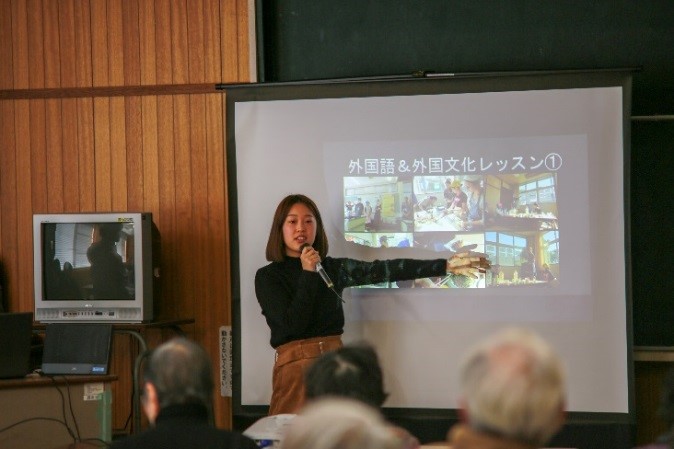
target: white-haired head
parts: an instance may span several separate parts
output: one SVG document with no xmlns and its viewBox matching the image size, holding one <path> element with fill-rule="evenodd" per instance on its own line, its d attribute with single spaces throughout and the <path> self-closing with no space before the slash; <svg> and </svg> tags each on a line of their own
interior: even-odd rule
<svg viewBox="0 0 674 449">
<path fill-rule="evenodd" d="M 324 397 L 313 401 L 296 417 L 292 421 L 283 439 L 281 449 L 400 449 L 404 447 L 403 440 L 396 435 L 377 410 L 359 401 L 344 398 Z"/>
<path fill-rule="evenodd" d="M 562 425 L 564 417 L 565 389 L 564 373 L 560 359 L 549 345 L 537 334 L 521 328 L 510 328 L 489 337 L 471 350 L 464 361 L 461 368 L 462 402 L 470 426 L 477 430 L 540 446 L 549 441 Z"/>
</svg>

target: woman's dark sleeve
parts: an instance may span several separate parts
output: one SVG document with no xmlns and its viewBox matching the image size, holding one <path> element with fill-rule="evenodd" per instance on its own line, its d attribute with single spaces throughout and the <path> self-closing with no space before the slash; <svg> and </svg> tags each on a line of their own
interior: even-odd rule
<svg viewBox="0 0 674 449">
<path fill-rule="evenodd" d="M 438 276 L 445 276 L 447 272 L 447 259 L 422 260 L 414 259 L 401 259 L 379 260 L 368 262 L 344 258 L 342 259 L 330 259 L 330 271 L 335 273 L 338 289 L 354 286 L 416 279 Z M 326 259 L 326 270 L 328 270 L 328 264 Z"/>
<path fill-rule="evenodd" d="M 296 279 L 292 279 L 292 276 L 286 276 L 280 271 L 265 267 L 258 270 L 255 277 L 255 289 L 257 298 L 272 333 L 272 341 L 285 341 L 303 333 L 313 318 L 313 300 L 321 281 L 320 277 L 314 273 L 302 269 Z"/>
</svg>

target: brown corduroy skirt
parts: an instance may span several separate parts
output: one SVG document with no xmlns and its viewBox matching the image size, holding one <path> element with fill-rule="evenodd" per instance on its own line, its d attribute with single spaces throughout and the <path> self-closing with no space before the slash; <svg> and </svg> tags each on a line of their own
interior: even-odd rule
<svg viewBox="0 0 674 449">
<path fill-rule="evenodd" d="M 270 404 L 269 415 L 273 415 L 285 413 L 296 413 L 304 402 L 304 373 L 314 360 L 324 353 L 332 351 L 342 347 L 341 336 L 325 336 L 293 341 L 282 345 L 276 348 L 276 358 L 273 371 L 272 386 L 273 390 Z"/>
</svg>

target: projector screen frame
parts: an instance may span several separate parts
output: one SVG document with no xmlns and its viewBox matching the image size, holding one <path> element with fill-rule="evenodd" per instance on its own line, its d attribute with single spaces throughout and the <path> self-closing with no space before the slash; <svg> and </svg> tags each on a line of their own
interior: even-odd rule
<svg viewBox="0 0 674 449">
<path fill-rule="evenodd" d="M 226 95 L 226 152 L 230 228 L 232 299 L 232 314 L 235 346 L 233 350 L 233 414 L 240 416 L 260 416 L 266 414 L 267 406 L 241 405 L 241 292 L 239 262 L 238 219 L 236 140 L 234 129 L 235 106 L 237 102 L 311 99 L 324 98 L 350 98 L 517 91 L 617 86 L 622 87 L 623 103 L 623 181 L 625 252 L 625 315 L 627 354 L 628 413 L 570 412 L 567 417 L 569 423 L 597 423 L 633 426 L 635 421 L 633 365 L 632 354 L 633 337 L 632 328 L 632 300 L 630 242 L 630 200 L 629 195 L 630 127 L 629 106 L 631 102 L 631 79 L 634 69 L 622 69 L 531 72 L 513 72 L 481 73 L 457 75 L 453 74 L 421 77 L 400 77 L 366 78 L 261 84 L 219 85 Z M 455 420 L 457 415 L 456 409 L 397 408 L 385 407 L 386 416 L 397 418 Z M 267 234 L 259 237 L 266 240 Z M 245 298 L 252 301 L 256 298 Z"/>
</svg>

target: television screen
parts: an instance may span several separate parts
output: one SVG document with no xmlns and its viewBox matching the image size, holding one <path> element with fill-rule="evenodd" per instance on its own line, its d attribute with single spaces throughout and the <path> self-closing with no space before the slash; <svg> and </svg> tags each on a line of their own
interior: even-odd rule
<svg viewBox="0 0 674 449">
<path fill-rule="evenodd" d="M 152 307 L 155 279 L 158 275 L 156 259 L 158 234 L 153 228 L 150 214 L 144 213 L 104 214 L 68 214 L 36 215 L 34 219 L 35 243 L 35 272 L 36 318 L 44 320 L 45 315 L 58 320 L 68 319 L 142 321 L 152 319 Z"/>
<path fill-rule="evenodd" d="M 99 299 L 122 300 L 133 298 L 135 290 L 134 267 L 134 251 L 135 237 L 132 223 L 109 222 L 95 223 L 79 222 L 75 223 L 44 223 L 43 228 L 45 246 L 43 263 L 45 300 L 77 299 Z"/>
</svg>

